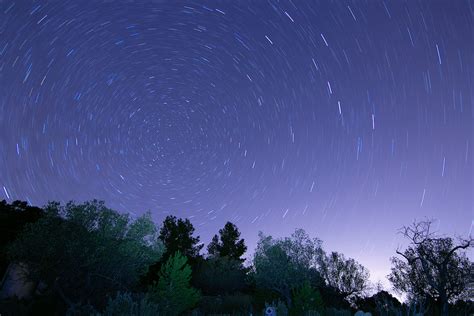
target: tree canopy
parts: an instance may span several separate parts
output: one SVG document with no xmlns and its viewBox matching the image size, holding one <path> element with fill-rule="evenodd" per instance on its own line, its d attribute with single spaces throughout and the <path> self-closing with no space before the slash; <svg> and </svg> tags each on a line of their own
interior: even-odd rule
<svg viewBox="0 0 474 316">
<path fill-rule="evenodd" d="M 126 290 L 138 279 L 139 275 L 145 272 L 150 264 L 159 259 L 163 252 L 163 247 L 157 236 L 157 230 L 148 213 L 133 221 L 126 215 L 118 213 L 105 207 L 104 203 L 95 200 L 81 204 L 70 202 L 63 206 L 56 202 L 48 204 L 45 210 L 45 215 L 36 222 L 28 225 L 21 235 L 8 247 L 11 261 L 26 264 L 25 276 L 34 281 L 45 283 L 48 290 L 56 292 L 71 310 L 89 300 L 94 302 L 96 297 L 114 289 Z"/>
<path fill-rule="evenodd" d="M 207 294 L 211 295 L 228 294 L 241 291 L 246 287 L 247 270 L 243 269 L 240 261 L 227 257 L 212 257 L 204 260 L 198 265 L 194 280 L 194 284 Z"/>
<path fill-rule="evenodd" d="M 163 242 L 166 247 L 166 252 L 164 258 L 166 259 L 178 251 L 189 259 L 192 259 L 200 257 L 200 252 L 203 247 L 200 243 L 200 237 L 193 236 L 195 229 L 194 227 L 188 219 L 177 218 L 171 215 L 166 217 L 160 230 L 159 239 Z"/>
<path fill-rule="evenodd" d="M 356 308 L 376 314 L 391 316 L 424 312 L 431 315 L 466 314 L 474 312 L 474 303 L 468 300 L 473 266 L 465 251 L 473 245 L 473 240 L 440 236 L 431 231 L 431 221 L 417 222 L 400 230 L 410 242 L 404 251 L 397 250 L 398 257 L 392 259 L 392 273 L 388 276 L 397 291 L 407 295 L 407 304 L 402 304 L 389 293 L 378 288 L 377 293 L 369 296 L 369 272 L 360 263 L 337 252 L 326 252 L 318 238 L 311 238 L 303 229 L 298 229 L 288 237 L 274 238 L 261 233 L 251 264 L 245 268 L 243 256 L 247 248 L 236 225 L 228 222 L 218 232 L 207 247 L 209 256 L 201 256 L 202 245 L 190 221 L 171 216 L 165 218 L 160 229 L 155 225 L 149 212 L 135 219 L 106 207 L 104 203 L 94 200 L 89 202 L 61 204 L 53 201 L 41 209 L 28 206 L 25 202 L 0 203 L 0 238 L 4 263 L 9 265 L 6 275 L 8 287 L 2 287 L 2 295 L 15 293 L 15 273 L 21 273 L 28 280 L 18 289 L 31 294 L 22 301 L 11 299 L 0 299 L 0 309 L 8 314 L 63 314 L 67 311 L 72 314 L 137 315 L 179 315 L 195 308 L 198 313 L 257 313 L 270 304 L 277 307 L 279 313 L 287 312 L 291 315 L 309 315 L 315 313 L 332 313 L 336 309 L 354 313 Z"/>
<path fill-rule="evenodd" d="M 257 286 L 270 289 L 280 294 L 286 301 L 289 306 L 291 306 L 292 300 L 292 290 L 303 285 L 306 280 L 312 281 L 319 280 L 319 274 L 315 267 L 317 254 L 321 251 L 321 241 L 318 239 L 311 239 L 302 229 L 297 230 L 289 237 L 281 239 L 274 239 L 270 236 L 266 236 L 261 233 L 259 235 L 259 239 L 253 260 L 254 276 Z"/>
<path fill-rule="evenodd" d="M 242 262 L 246 259 L 242 258 L 247 249 L 245 244 L 244 239 L 240 239 L 240 233 L 236 225 L 230 222 L 227 222 L 224 227 L 225 228 L 219 230 L 219 236 L 215 234 L 211 242 L 208 246 L 208 254 L 211 256 L 226 257 Z"/>
<path fill-rule="evenodd" d="M 401 229 L 401 233 L 409 240 L 410 244 L 404 251 L 397 250 L 397 254 L 402 258 L 391 257 L 392 266 L 391 273 L 388 278 L 397 291 L 407 294 L 409 299 L 422 300 L 435 300 L 439 305 L 442 315 L 448 315 L 448 303 L 466 296 L 470 279 L 472 264 L 466 255 L 465 250 L 473 246 L 474 242 L 472 238 L 460 239 L 457 243 L 451 237 L 442 237 L 432 231 L 432 220 L 427 220 L 414 223 Z"/>
</svg>

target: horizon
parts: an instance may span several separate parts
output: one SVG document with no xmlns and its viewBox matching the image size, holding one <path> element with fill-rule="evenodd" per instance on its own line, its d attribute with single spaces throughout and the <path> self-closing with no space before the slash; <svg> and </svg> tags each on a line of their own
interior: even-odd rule
<svg viewBox="0 0 474 316">
<path fill-rule="evenodd" d="M 420 1 L 414 4 L 389 1 L 214 2 L 210 1 L 112 3 L 85 2 L 80 5 L 70 0 L 59 3 L 0 1 L 0 200 L 25 200 L 40 207 L 49 200 L 70 201 L 104 200 L 108 207 L 137 216 L 149 210 L 157 224 L 168 214 L 190 219 L 204 244 L 229 220 L 237 225 L 252 254 L 259 230 L 274 237 L 287 237 L 297 228 L 302 228 L 312 237 L 321 238 L 325 249 L 344 253 L 369 269 L 373 283 L 380 280 L 388 287 L 389 259 L 404 241 L 396 230 L 421 218 L 436 218 L 438 231 L 447 235 L 471 236 L 474 224 L 472 143 L 474 135 L 473 94 L 474 45 L 472 1 Z"/>
</svg>

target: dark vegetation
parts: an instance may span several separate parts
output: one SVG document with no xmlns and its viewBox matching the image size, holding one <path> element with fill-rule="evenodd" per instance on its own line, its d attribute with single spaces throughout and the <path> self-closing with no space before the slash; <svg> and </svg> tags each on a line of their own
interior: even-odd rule
<svg viewBox="0 0 474 316">
<path fill-rule="evenodd" d="M 356 261 L 336 252 L 325 252 L 321 240 L 311 238 L 301 229 L 295 231 L 289 238 L 275 238 L 260 233 L 257 247 L 249 263 L 244 258 L 247 248 L 236 225 L 229 222 L 215 235 L 207 246 L 207 254 L 202 253 L 204 247 L 190 220 L 167 216 L 160 228 L 156 226 L 149 213 L 135 219 L 107 208 L 103 202 L 95 201 L 78 204 L 71 202 L 65 205 L 53 202 L 42 208 L 33 207 L 24 202 L 16 201 L 10 204 L 3 200 L 0 204 L 0 272 L 3 277 L 0 304 L 0 315 L 262 315 L 266 306 L 274 306 L 280 315 L 353 315 L 358 309 L 378 315 L 470 315 L 474 314 L 473 295 L 472 263 L 466 256 L 466 250 L 474 245 L 472 239 L 458 239 L 435 235 L 431 228 L 431 221 L 416 222 L 401 231 L 410 243 L 405 250 L 394 250 L 391 273 L 388 277 L 396 291 L 406 296 L 404 304 L 379 286 L 370 286 L 368 270 Z"/>
</svg>

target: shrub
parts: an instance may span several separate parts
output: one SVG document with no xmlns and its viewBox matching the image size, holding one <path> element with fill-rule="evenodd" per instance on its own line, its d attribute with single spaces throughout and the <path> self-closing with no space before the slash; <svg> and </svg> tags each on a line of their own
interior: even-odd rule
<svg viewBox="0 0 474 316">
<path fill-rule="evenodd" d="M 322 312 L 324 305 L 320 293 L 314 289 L 310 286 L 309 282 L 305 282 L 303 286 L 295 290 L 293 294 L 293 298 L 292 315 L 305 315 L 311 312 Z"/>
<path fill-rule="evenodd" d="M 214 313 L 227 313 L 235 315 L 237 314 L 247 315 L 252 308 L 252 300 L 251 296 L 242 294 L 234 294 L 236 295 L 213 296 L 203 296 L 199 305 L 199 309 L 206 315 Z"/>
<path fill-rule="evenodd" d="M 115 298 L 109 298 L 107 306 L 103 314 L 105 316 L 124 316 L 128 315 L 133 316 L 151 316 L 158 315 L 158 305 L 155 304 L 147 300 L 146 297 L 134 297 L 129 293 L 122 293 L 118 292 Z"/>
<path fill-rule="evenodd" d="M 327 316 L 350 316 L 352 315 L 351 311 L 347 310 L 345 310 L 341 309 L 341 310 L 334 308 L 327 308 L 325 311 L 324 315 Z"/>
</svg>

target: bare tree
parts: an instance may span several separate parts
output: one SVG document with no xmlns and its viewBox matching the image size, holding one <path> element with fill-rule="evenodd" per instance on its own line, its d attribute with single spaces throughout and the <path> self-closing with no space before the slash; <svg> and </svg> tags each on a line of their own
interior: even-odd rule
<svg viewBox="0 0 474 316">
<path fill-rule="evenodd" d="M 410 245 L 402 252 L 398 248 L 396 252 L 402 258 L 391 257 L 392 264 L 391 273 L 388 277 L 395 289 L 401 293 L 406 293 L 411 298 L 418 300 L 434 299 L 438 304 L 442 315 L 448 315 L 448 304 L 466 294 L 468 287 L 468 281 L 471 270 L 471 263 L 467 257 L 465 251 L 474 245 L 474 241 L 471 237 L 455 241 L 450 237 L 441 236 L 432 231 L 433 220 L 415 222 L 409 226 L 404 226 L 400 232 L 410 241 Z"/>
</svg>

